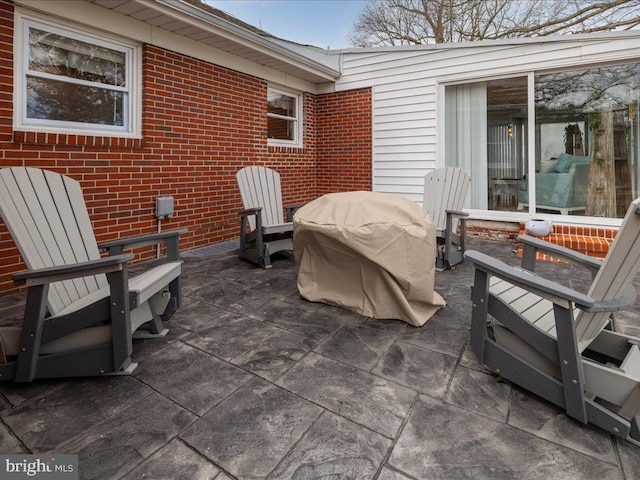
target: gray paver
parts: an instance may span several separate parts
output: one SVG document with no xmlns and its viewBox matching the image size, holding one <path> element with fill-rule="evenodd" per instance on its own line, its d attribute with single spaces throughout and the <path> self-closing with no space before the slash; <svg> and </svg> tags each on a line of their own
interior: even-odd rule
<svg viewBox="0 0 640 480">
<path fill-rule="evenodd" d="M 423 395 L 411 413 L 407 426 L 400 436 L 388 463 L 418 479 L 532 479 L 550 478 L 559 479 L 594 478 L 611 480 L 620 478 L 619 467 L 579 453 L 551 442 L 544 441 L 534 436 L 483 416 L 474 414 Z"/>
<path fill-rule="evenodd" d="M 485 415 L 497 421 L 506 422 L 509 412 L 511 389 L 509 382 L 499 382 L 496 377 L 485 372 L 459 367 L 454 374 L 446 396 L 445 401 L 453 404 L 472 412 Z"/>
<path fill-rule="evenodd" d="M 134 376 L 152 387 L 168 398 L 198 415 L 202 415 L 251 378 L 249 374 L 207 353 L 182 343 L 175 343 L 168 346 L 151 356 L 134 372 Z"/>
<path fill-rule="evenodd" d="M 2 419 L 32 452 L 54 452 L 67 442 L 96 427 L 105 419 L 122 411 L 153 391 L 131 377 L 110 377 L 84 380 L 70 380 L 61 388 L 53 388 L 50 394 L 40 396 L 32 401 L 25 401 L 13 410 L 3 413 Z"/>
<path fill-rule="evenodd" d="M 468 345 L 473 268 L 466 262 L 436 275 L 436 288 L 448 305 L 419 329 L 403 322 L 369 319 L 338 307 L 305 301 L 297 293 L 295 264 L 290 255 L 275 255 L 272 269 L 264 270 L 229 253 L 211 256 L 184 256 L 183 306 L 167 324 L 170 331 L 164 339 L 134 340 L 133 347 L 138 369 L 129 377 L 39 380 L 27 385 L 0 383 L 0 449 L 4 453 L 79 453 L 81 479 L 130 480 L 142 478 L 239 480 L 341 478 L 384 480 L 468 479 L 570 479 L 627 480 L 640 478 L 640 447 L 569 419 L 560 409 L 508 383 L 501 383 L 478 363 Z M 588 283 L 588 273 L 570 266 L 540 264 L 537 272 L 581 286 Z M 0 324 L 20 322 L 24 293 L 0 297 Z M 469 239 L 469 246 L 518 265 L 513 245 Z M 619 330 L 640 335 L 640 300 L 617 315 Z"/>
<path fill-rule="evenodd" d="M 227 477 L 214 465 L 191 449 L 179 440 L 174 439 L 123 478 L 123 480 L 138 480 L 142 479 L 165 480 L 208 480 L 213 479 L 222 480 Z"/>
<path fill-rule="evenodd" d="M 195 449 L 232 474 L 241 478 L 264 478 L 292 448 L 322 412 L 321 408 L 283 389 L 256 378 L 238 390 L 217 408 L 198 420 L 180 436 Z"/>
<path fill-rule="evenodd" d="M 375 366 L 380 359 L 395 341 L 401 332 L 398 328 L 394 328 L 398 322 L 387 322 L 391 328 L 384 328 L 384 324 L 375 325 L 367 323 L 354 326 L 342 326 L 325 341 L 315 351 L 323 355 L 364 370 L 369 370 Z"/>
<path fill-rule="evenodd" d="M 408 388 L 352 367 L 313 353 L 311 353 L 302 360 L 277 381 L 278 385 L 322 406 L 353 421 L 391 438 L 395 437 L 416 396 L 416 392 Z"/>
<path fill-rule="evenodd" d="M 383 377 L 428 395 L 441 399 L 445 394 L 456 364 L 456 358 L 442 353 L 420 348 L 404 342 L 396 342 L 387 352 L 373 372 Z"/>
<path fill-rule="evenodd" d="M 273 381 L 303 358 L 317 344 L 308 338 L 275 328 L 273 333 L 263 341 L 231 360 L 233 364 L 265 379 Z"/>
<path fill-rule="evenodd" d="M 407 328 L 400 339 L 405 342 L 449 355 L 457 358 L 461 352 L 469 337 L 469 326 L 461 327 L 451 322 L 451 318 L 446 316 L 446 312 L 443 310 L 444 315 L 435 317 L 431 319 L 423 326 L 419 328 Z"/>
<path fill-rule="evenodd" d="M 602 429 L 589 425 L 585 425 L 565 415 L 563 411 L 544 400 L 527 394 L 518 387 L 514 387 L 512 397 L 509 424 L 523 430 L 545 439 L 571 448 L 596 458 L 613 463 L 617 462 L 613 442 L 613 437 Z"/>
<path fill-rule="evenodd" d="M 73 453 L 79 455 L 79 462 L 82 466 L 82 478 L 113 478 L 128 472 L 131 468 L 148 458 L 181 432 L 198 417 L 159 394 L 154 392 L 115 416 L 109 418 L 95 427 L 87 430 L 78 438 L 60 449 L 58 453 Z"/>
<path fill-rule="evenodd" d="M 365 480 L 373 478 L 382 460 L 391 444 L 391 440 L 333 414 L 325 412 L 314 424 L 292 451 L 281 463 L 278 468 L 269 478 L 276 479 L 344 478 Z"/>
</svg>

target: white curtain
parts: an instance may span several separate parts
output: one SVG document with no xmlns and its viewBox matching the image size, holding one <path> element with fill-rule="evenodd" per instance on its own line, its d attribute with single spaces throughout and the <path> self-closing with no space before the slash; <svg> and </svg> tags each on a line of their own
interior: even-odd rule
<svg viewBox="0 0 640 480">
<path fill-rule="evenodd" d="M 467 198 L 465 208 L 482 209 L 488 209 L 487 126 L 487 99 L 485 82 L 479 82 L 470 84 L 447 86 L 445 90 L 445 166 L 455 166 L 465 169 L 471 176 L 470 194 Z"/>
<path fill-rule="evenodd" d="M 629 152 L 630 156 L 628 161 L 631 174 L 632 192 L 632 198 L 634 199 L 640 195 L 640 166 L 638 157 L 640 154 L 640 109 L 638 106 L 640 98 L 639 97 L 636 101 L 629 105 L 629 109 L 630 125 L 628 137 Z"/>
</svg>

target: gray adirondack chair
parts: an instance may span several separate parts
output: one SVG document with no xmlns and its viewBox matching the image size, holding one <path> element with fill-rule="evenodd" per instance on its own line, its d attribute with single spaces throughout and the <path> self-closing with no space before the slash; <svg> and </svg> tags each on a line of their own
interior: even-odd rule
<svg viewBox="0 0 640 480">
<path fill-rule="evenodd" d="M 249 260 L 265 268 L 272 268 L 271 255 L 280 251 L 293 251 L 293 212 L 302 205 L 283 207 L 281 189 L 280 174 L 276 171 L 267 167 L 251 166 L 242 169 L 237 172 L 236 177 L 244 208 L 239 214 L 241 219 L 240 234 L 240 245 L 239 254 L 240 258 Z M 284 215 L 286 210 L 286 220 Z"/>
<path fill-rule="evenodd" d="M 35 378 L 130 374 L 137 365 L 131 361 L 133 332 L 142 337 L 161 337 L 167 334 L 162 321 L 169 319 L 180 305 L 180 278 L 182 263 L 178 258 L 178 240 L 182 230 L 114 241 L 97 245 L 79 183 L 71 178 L 49 171 L 34 168 L 14 167 L 0 169 L 0 213 L 29 270 L 13 276 L 15 283 L 28 287 L 23 326 L 0 327 L 1 353 L 0 358 L 0 380 L 30 381 Z M 167 261 L 132 278 L 128 277 L 127 263 L 134 255 L 122 253 L 126 249 L 162 243 L 167 245 Z M 100 249 L 108 250 L 110 255 L 101 258 Z M 150 328 L 138 328 L 147 323 Z"/>
<path fill-rule="evenodd" d="M 437 169 L 425 175 L 423 208 L 429 213 L 436 226 L 438 251 L 436 258 L 436 269 L 441 270 L 452 267 L 463 261 L 464 257 L 467 213 L 461 211 L 469 188 L 470 177 L 466 171 L 457 167 L 446 167 Z"/>
<path fill-rule="evenodd" d="M 603 262 L 532 237 L 524 236 L 520 238 L 525 247 L 521 268 L 515 268 L 477 251 L 468 251 L 465 257 L 475 265 L 475 281 L 472 291 L 473 310 L 472 315 L 471 346 L 480 362 L 493 371 L 564 409 L 568 415 L 584 423 L 590 422 L 640 446 L 640 339 L 613 331 L 612 313 L 635 302 L 636 291 L 631 282 L 640 268 L 640 197 L 631 204 L 611 248 Z M 543 278 L 534 272 L 537 251 L 590 268 L 593 281 L 586 294 Z M 495 320 L 488 324 L 489 317 Z"/>
</svg>

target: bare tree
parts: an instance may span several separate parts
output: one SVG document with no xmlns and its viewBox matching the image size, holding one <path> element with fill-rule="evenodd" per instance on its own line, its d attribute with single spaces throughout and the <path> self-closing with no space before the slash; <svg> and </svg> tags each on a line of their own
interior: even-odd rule
<svg viewBox="0 0 640 480">
<path fill-rule="evenodd" d="M 361 47 L 443 43 L 552 35 L 557 34 L 586 33 L 628 29 L 640 25 L 640 0 L 611 0 L 607 1 L 587 0 L 370 0 L 354 25 L 354 30 L 350 37 L 352 45 Z"/>
</svg>

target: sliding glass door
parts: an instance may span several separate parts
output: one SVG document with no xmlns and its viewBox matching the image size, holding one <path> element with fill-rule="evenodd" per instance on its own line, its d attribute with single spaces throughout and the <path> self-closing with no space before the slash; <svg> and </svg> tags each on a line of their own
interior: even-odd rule
<svg viewBox="0 0 640 480">
<path fill-rule="evenodd" d="M 535 76 L 536 135 L 538 139 L 536 157 L 536 211 L 614 218 L 623 216 L 630 202 L 639 195 L 638 140 L 638 110 L 640 75 L 640 63 L 559 72 Z"/>
<path fill-rule="evenodd" d="M 451 166 L 459 166 L 468 170 L 472 178 L 471 194 L 466 207 L 481 210 L 536 212 L 563 215 L 582 215 L 614 218 L 623 216 L 629 203 L 640 194 L 639 137 L 640 63 L 598 67 L 445 86 L 445 164 Z M 528 138 L 530 121 L 534 126 L 533 149 Z M 535 118 L 530 118 L 529 104 L 535 105 Z M 534 87 L 529 90 L 530 77 Z"/>
<path fill-rule="evenodd" d="M 466 207 L 481 209 L 487 209 L 487 125 L 486 82 L 479 82 L 446 88 L 446 115 L 445 115 L 447 166 L 457 166 L 466 170 L 473 180 L 470 186 L 470 202 Z"/>
<path fill-rule="evenodd" d="M 445 88 L 446 122 L 446 165 L 459 166 L 468 170 L 472 179 L 471 196 L 468 208 L 483 209 L 516 210 L 518 188 L 527 170 L 527 104 L 527 77 L 511 78 L 451 86 Z"/>
</svg>

